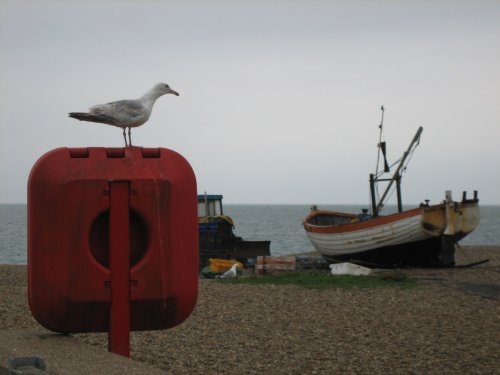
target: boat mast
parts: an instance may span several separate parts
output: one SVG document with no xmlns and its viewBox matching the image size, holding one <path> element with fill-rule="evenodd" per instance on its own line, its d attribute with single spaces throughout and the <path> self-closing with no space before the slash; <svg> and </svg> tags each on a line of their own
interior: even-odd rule
<svg viewBox="0 0 500 375">
<path fill-rule="evenodd" d="M 372 203 L 372 215 L 377 217 L 389 192 L 394 182 L 396 182 L 397 195 L 398 205 L 398 211 L 402 213 L 403 207 L 402 208 L 401 187 L 400 188 L 401 181 L 401 171 L 407 158 L 411 152 L 415 144 L 419 142 L 420 137 L 424 127 L 419 127 L 407 150 L 405 152 L 392 178 L 388 179 L 382 179 L 378 178 L 378 172 L 376 178 L 374 174 L 370 174 L 370 187 Z M 375 192 L 375 183 L 379 182 L 382 181 L 390 181 L 378 203 L 376 203 Z M 385 141 L 384 143 L 383 148 L 384 157 L 385 159 Z M 382 142 L 380 142 L 378 147 L 382 147 Z M 385 167 L 385 172 L 387 172 L 389 168 Z M 382 122 L 380 128 L 382 132 Z"/>
<path fill-rule="evenodd" d="M 376 171 L 375 175 L 378 175 L 378 171 L 380 158 L 380 154 L 382 153 L 384 160 L 384 172 L 389 172 L 390 170 L 389 166 L 387 162 L 386 151 L 386 142 L 382 142 L 383 124 L 384 118 L 384 114 L 385 110 L 383 104 L 380 108 L 381 112 L 382 112 L 381 117 L 381 121 L 379 127 L 380 130 L 379 135 L 379 144 L 378 142 L 379 151 L 377 156 Z"/>
<path fill-rule="evenodd" d="M 382 173 L 386 173 L 390 172 L 390 168 L 387 162 L 386 151 L 386 142 L 382 142 L 383 129 L 384 115 L 385 110 L 383 104 L 380 108 L 381 112 L 381 120 L 379 126 L 379 141 L 377 145 L 379 149 L 377 155 L 377 159 L 375 171 L 375 175 L 378 179 L 375 179 L 373 174 L 370 174 L 370 186 L 372 206 L 372 214 L 377 217 L 379 212 L 378 212 L 376 199 L 375 188 L 375 183 L 382 180 L 378 178 Z M 384 172 L 379 173 L 380 157 L 381 153 L 384 159 Z"/>
</svg>

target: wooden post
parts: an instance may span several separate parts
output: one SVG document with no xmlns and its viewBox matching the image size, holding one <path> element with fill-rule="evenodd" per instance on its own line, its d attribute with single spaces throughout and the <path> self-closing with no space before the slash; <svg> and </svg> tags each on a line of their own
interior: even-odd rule
<svg viewBox="0 0 500 375">
<path fill-rule="evenodd" d="M 395 176 L 396 180 L 397 197 L 398 205 L 398 212 L 402 212 L 403 210 L 401 192 L 401 176 L 399 173 Z"/>
</svg>

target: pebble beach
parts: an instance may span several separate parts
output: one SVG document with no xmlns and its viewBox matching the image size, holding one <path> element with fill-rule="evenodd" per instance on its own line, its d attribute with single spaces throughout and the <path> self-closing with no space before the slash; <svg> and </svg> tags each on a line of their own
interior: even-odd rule
<svg viewBox="0 0 500 375">
<path fill-rule="evenodd" d="M 221 280 L 200 279 L 198 303 L 190 317 L 178 327 L 163 331 L 133 332 L 131 336 L 132 359 L 149 363 L 162 369 L 167 374 L 436 374 L 500 374 L 500 246 L 470 246 L 457 249 L 456 260 L 459 266 L 488 259 L 488 262 L 472 267 L 462 267 L 450 269 L 408 269 L 400 270 L 417 282 L 414 288 L 391 287 L 368 289 L 340 289 L 312 290 L 295 286 L 230 284 Z M 31 328 L 40 326 L 31 316 L 27 302 L 26 265 L 0 265 L 0 330 Z M 107 351 L 107 334 L 76 334 L 76 339 Z"/>
</svg>

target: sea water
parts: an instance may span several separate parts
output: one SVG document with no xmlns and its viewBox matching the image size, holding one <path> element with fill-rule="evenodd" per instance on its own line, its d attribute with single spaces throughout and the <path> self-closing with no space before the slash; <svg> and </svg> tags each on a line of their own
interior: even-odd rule
<svg viewBox="0 0 500 375">
<path fill-rule="evenodd" d="M 0 204 L 0 264 L 26 264 L 27 242 L 27 212 L 25 204 Z"/>
<path fill-rule="evenodd" d="M 232 217 L 235 225 L 235 234 L 246 240 L 271 240 L 271 255 L 283 255 L 307 252 L 314 249 L 308 240 L 302 226 L 303 219 L 309 213 L 310 205 L 249 205 L 228 204 L 224 206 L 224 213 Z M 25 204 L 0 204 L 0 264 L 26 264 L 27 244 L 27 209 Z M 477 229 L 461 241 L 459 245 L 493 245 L 500 246 L 500 206 L 480 206 L 481 221 Z M 318 208 L 343 212 L 359 213 L 366 206 L 358 205 L 319 205 Z M 385 213 L 389 213 L 395 207 L 386 207 Z"/>
</svg>

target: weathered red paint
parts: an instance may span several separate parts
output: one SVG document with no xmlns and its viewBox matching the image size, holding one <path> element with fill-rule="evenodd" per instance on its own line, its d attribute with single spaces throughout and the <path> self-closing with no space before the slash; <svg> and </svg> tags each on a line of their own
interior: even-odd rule
<svg viewBox="0 0 500 375">
<path fill-rule="evenodd" d="M 195 305 L 197 296 L 198 246 L 196 184 L 194 173 L 186 160 L 174 151 L 165 149 L 117 148 L 59 148 L 46 153 L 36 162 L 29 177 L 28 194 L 28 292 L 30 308 L 35 319 L 46 328 L 58 332 L 104 332 L 109 331 L 111 290 L 115 286 L 110 278 L 108 243 L 114 236 L 109 236 L 110 212 L 110 182 L 125 181 L 129 184 L 129 235 L 130 259 L 129 264 L 130 330 L 166 329 L 179 324 L 188 317 Z"/>
</svg>

